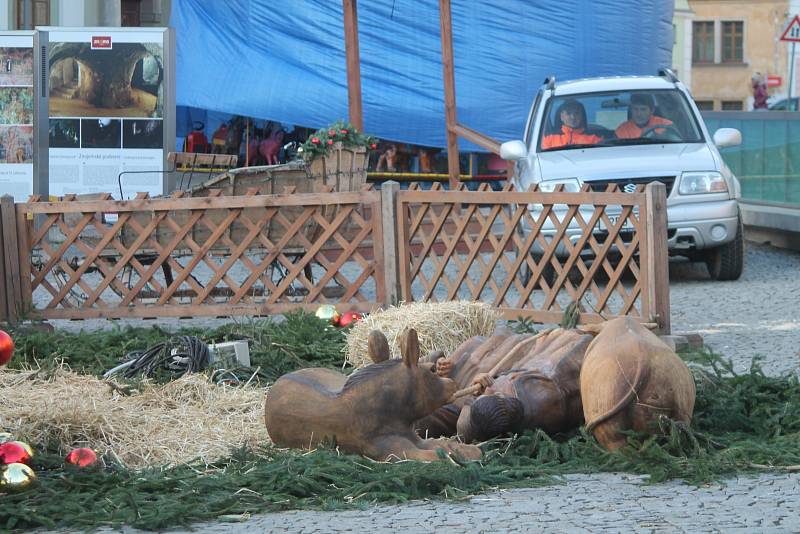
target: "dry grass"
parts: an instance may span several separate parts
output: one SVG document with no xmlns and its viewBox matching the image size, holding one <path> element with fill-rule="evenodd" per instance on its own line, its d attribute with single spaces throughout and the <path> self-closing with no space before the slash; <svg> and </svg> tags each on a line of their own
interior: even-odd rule
<svg viewBox="0 0 800 534">
<path fill-rule="evenodd" d="M 0 428 L 11 432 L 16 438 L 32 443 L 58 443 L 64 453 L 73 447 L 85 446 L 112 456 L 131 468 L 180 464 L 197 460 L 208 463 L 229 455 L 232 448 L 269 442 L 263 419 L 264 389 L 254 387 L 240 388 L 216 385 L 200 374 L 190 375 L 163 385 L 145 383 L 129 393 L 112 382 L 78 374 L 62 368 L 46 375 L 38 371 L 0 371 Z"/>
<path fill-rule="evenodd" d="M 361 321 L 357 322 L 347 336 L 347 361 L 355 367 L 362 367 L 371 363 L 367 356 L 367 342 L 370 330 L 376 329 L 385 333 L 394 358 L 400 357 L 397 339 L 404 329 L 410 327 L 414 328 L 418 333 L 423 356 L 431 351 L 442 350 L 447 354 L 451 353 L 462 343 L 471 337 L 480 335 L 487 336 L 494 332 L 499 315 L 496 309 L 485 303 L 461 301 L 438 303 L 409 303 L 370 314 Z"/>
</svg>

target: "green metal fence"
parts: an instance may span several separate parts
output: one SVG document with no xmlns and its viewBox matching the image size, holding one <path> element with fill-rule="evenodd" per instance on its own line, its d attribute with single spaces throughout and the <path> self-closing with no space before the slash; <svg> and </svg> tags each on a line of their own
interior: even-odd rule
<svg viewBox="0 0 800 534">
<path fill-rule="evenodd" d="M 742 144 L 737 147 L 725 148 L 720 150 L 725 161 L 741 182 L 743 199 L 800 206 L 800 112 L 704 112 L 703 117 L 710 133 L 724 127 L 736 128 L 742 132 Z"/>
</svg>

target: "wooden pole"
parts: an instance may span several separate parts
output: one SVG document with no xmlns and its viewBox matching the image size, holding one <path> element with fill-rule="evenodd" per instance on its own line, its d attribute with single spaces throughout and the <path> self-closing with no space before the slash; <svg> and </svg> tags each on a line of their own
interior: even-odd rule
<svg viewBox="0 0 800 534">
<path fill-rule="evenodd" d="M 346 54 L 348 92 L 349 120 L 356 129 L 363 131 L 362 97 L 361 93 L 360 64 L 358 33 L 357 6 L 357 0 L 343 0 L 344 22 Z"/>
<path fill-rule="evenodd" d="M 458 139 L 455 129 L 457 125 L 453 48 L 452 37 L 451 10 L 450 0 L 439 0 L 440 12 L 440 23 L 444 89 L 445 95 L 446 130 L 447 134 L 448 168 L 450 189 L 455 190 L 458 184 L 460 171 L 459 165 Z"/>
<path fill-rule="evenodd" d="M 249 117 L 246 118 L 245 139 L 245 167 L 249 167 Z"/>
<path fill-rule="evenodd" d="M 399 182 L 390 180 L 383 183 L 380 190 L 382 207 L 381 213 L 382 217 L 384 265 L 385 297 L 384 306 L 388 307 L 397 305 L 400 300 L 400 289 L 397 246 L 398 220 L 396 208 L 396 199 L 400 189 Z"/>
<path fill-rule="evenodd" d="M 646 226 L 648 255 L 647 275 L 650 310 L 658 325 L 658 334 L 669 335 L 671 330 L 668 256 L 667 243 L 667 223 L 666 186 L 658 181 L 647 185 L 645 189 L 646 197 Z"/>
</svg>

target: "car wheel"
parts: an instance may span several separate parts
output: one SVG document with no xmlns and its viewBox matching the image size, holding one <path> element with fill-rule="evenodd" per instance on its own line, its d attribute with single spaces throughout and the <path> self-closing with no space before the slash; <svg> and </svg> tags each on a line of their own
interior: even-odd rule
<svg viewBox="0 0 800 534">
<path fill-rule="evenodd" d="M 706 265 L 710 275 L 713 280 L 727 281 L 739 279 L 743 270 L 744 258 L 743 227 L 741 218 L 739 218 L 737 229 L 737 234 L 734 240 L 721 246 L 708 251 L 705 260 Z"/>
</svg>

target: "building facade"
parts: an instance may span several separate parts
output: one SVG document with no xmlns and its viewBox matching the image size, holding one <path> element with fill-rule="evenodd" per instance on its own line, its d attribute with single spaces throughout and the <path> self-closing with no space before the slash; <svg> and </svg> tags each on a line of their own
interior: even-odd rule
<svg viewBox="0 0 800 534">
<path fill-rule="evenodd" d="M 171 5 L 171 0 L 0 0 L 0 29 L 7 30 L 32 29 L 39 26 L 98 27 L 143 26 L 167 26 Z"/>
<path fill-rule="evenodd" d="M 689 0 L 688 4 L 692 12 L 690 42 L 691 58 L 691 81 L 689 85 L 696 102 L 701 109 L 712 110 L 745 110 L 752 109 L 753 96 L 752 79 L 755 74 L 770 78 L 772 83 L 768 91 L 773 100 L 788 96 L 788 90 L 790 69 L 789 44 L 780 40 L 781 34 L 800 6 L 799 0 Z M 797 69 L 793 69 L 797 80 Z M 676 20 L 678 14 L 676 1 Z"/>
<path fill-rule="evenodd" d="M 691 44 L 693 11 L 691 9 L 688 0 L 675 0 L 674 16 L 673 21 L 673 30 L 674 38 L 672 64 L 672 69 L 687 87 L 691 87 L 692 61 L 692 51 Z"/>
</svg>

